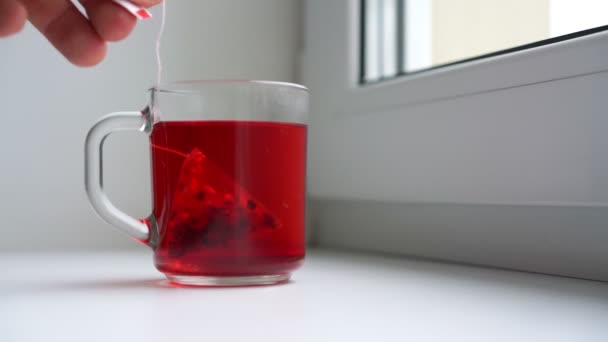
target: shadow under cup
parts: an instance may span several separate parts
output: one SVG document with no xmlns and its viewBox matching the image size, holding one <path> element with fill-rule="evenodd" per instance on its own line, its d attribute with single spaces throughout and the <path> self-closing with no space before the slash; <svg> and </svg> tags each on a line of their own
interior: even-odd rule
<svg viewBox="0 0 608 342">
<path fill-rule="evenodd" d="M 151 90 L 151 103 L 141 116 L 145 121 L 141 129 L 149 134 L 150 139 L 153 191 L 153 213 L 145 222 L 146 236 L 139 219 L 137 226 L 129 228 L 108 213 L 89 191 L 91 202 L 103 218 L 154 248 L 156 267 L 174 282 L 187 285 L 255 285 L 285 282 L 302 263 L 305 255 L 306 157 L 308 94 L 306 88 L 293 84 L 259 81 L 197 81 L 176 83 Z"/>
</svg>

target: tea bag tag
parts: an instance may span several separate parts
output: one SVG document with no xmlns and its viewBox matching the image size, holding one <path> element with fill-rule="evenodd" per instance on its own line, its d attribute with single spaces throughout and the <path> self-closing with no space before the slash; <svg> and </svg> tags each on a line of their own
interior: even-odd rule
<svg viewBox="0 0 608 342">
<path fill-rule="evenodd" d="M 144 20 L 152 18 L 152 16 L 150 12 L 144 8 L 135 5 L 129 1 L 123 0 L 113 0 L 115 3 L 119 5 L 125 9 L 137 18 L 141 20 Z"/>
</svg>

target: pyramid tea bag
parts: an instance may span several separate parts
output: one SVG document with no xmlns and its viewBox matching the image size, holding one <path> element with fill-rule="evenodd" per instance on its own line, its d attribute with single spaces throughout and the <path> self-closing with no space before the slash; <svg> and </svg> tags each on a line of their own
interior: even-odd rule
<svg viewBox="0 0 608 342">
<path fill-rule="evenodd" d="M 168 231 L 171 251 L 174 256 L 184 253 L 192 247 L 203 246 L 210 247 L 226 245 L 230 242 L 254 233 L 279 229 L 282 225 L 275 215 L 270 212 L 261 202 L 253 197 L 249 192 L 228 176 L 213 162 L 206 157 L 199 149 L 195 148 L 185 157 L 181 170 L 169 215 Z"/>
</svg>

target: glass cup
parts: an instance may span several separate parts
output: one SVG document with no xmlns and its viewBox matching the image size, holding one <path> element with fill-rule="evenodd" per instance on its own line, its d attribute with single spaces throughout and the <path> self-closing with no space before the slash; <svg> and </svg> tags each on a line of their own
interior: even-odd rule
<svg viewBox="0 0 608 342">
<path fill-rule="evenodd" d="M 305 255 L 306 159 L 306 146 L 308 107 L 308 90 L 301 85 L 263 81 L 189 81 L 169 84 L 150 90 L 151 102 L 142 112 L 121 112 L 105 116 L 93 126 L 86 139 L 85 174 L 86 189 L 92 206 L 104 220 L 153 249 L 156 268 L 176 284 L 206 286 L 259 285 L 285 282 L 302 263 Z M 135 219 L 116 208 L 103 192 L 102 163 L 102 149 L 105 138 L 111 133 L 124 130 L 140 131 L 149 135 L 150 141 L 153 201 L 153 213 L 146 219 Z"/>
</svg>

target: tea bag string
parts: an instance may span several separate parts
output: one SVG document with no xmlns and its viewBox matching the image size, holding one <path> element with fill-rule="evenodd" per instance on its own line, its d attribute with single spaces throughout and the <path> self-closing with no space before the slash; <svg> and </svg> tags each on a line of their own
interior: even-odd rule
<svg viewBox="0 0 608 342">
<path fill-rule="evenodd" d="M 166 0 L 163 0 L 161 4 L 161 19 L 160 28 L 157 36 L 155 49 L 156 53 L 157 73 L 156 88 L 159 89 L 162 81 L 162 73 L 163 71 L 161 53 L 161 46 L 162 38 L 164 33 L 166 18 Z"/>
<path fill-rule="evenodd" d="M 151 144 L 152 148 L 162 151 L 170 153 L 183 158 L 187 158 L 188 156 L 186 153 L 173 149 L 155 144 Z"/>
<path fill-rule="evenodd" d="M 166 2 L 167 1 L 163 0 L 161 4 L 161 22 L 156 41 L 155 49 L 156 55 L 157 70 L 156 89 L 160 89 L 162 81 L 162 74 L 163 70 L 161 52 L 161 45 L 165 27 L 166 19 Z M 151 146 L 155 149 L 164 151 L 178 156 L 184 158 L 188 157 L 185 153 L 172 149 L 154 144 Z"/>
</svg>

